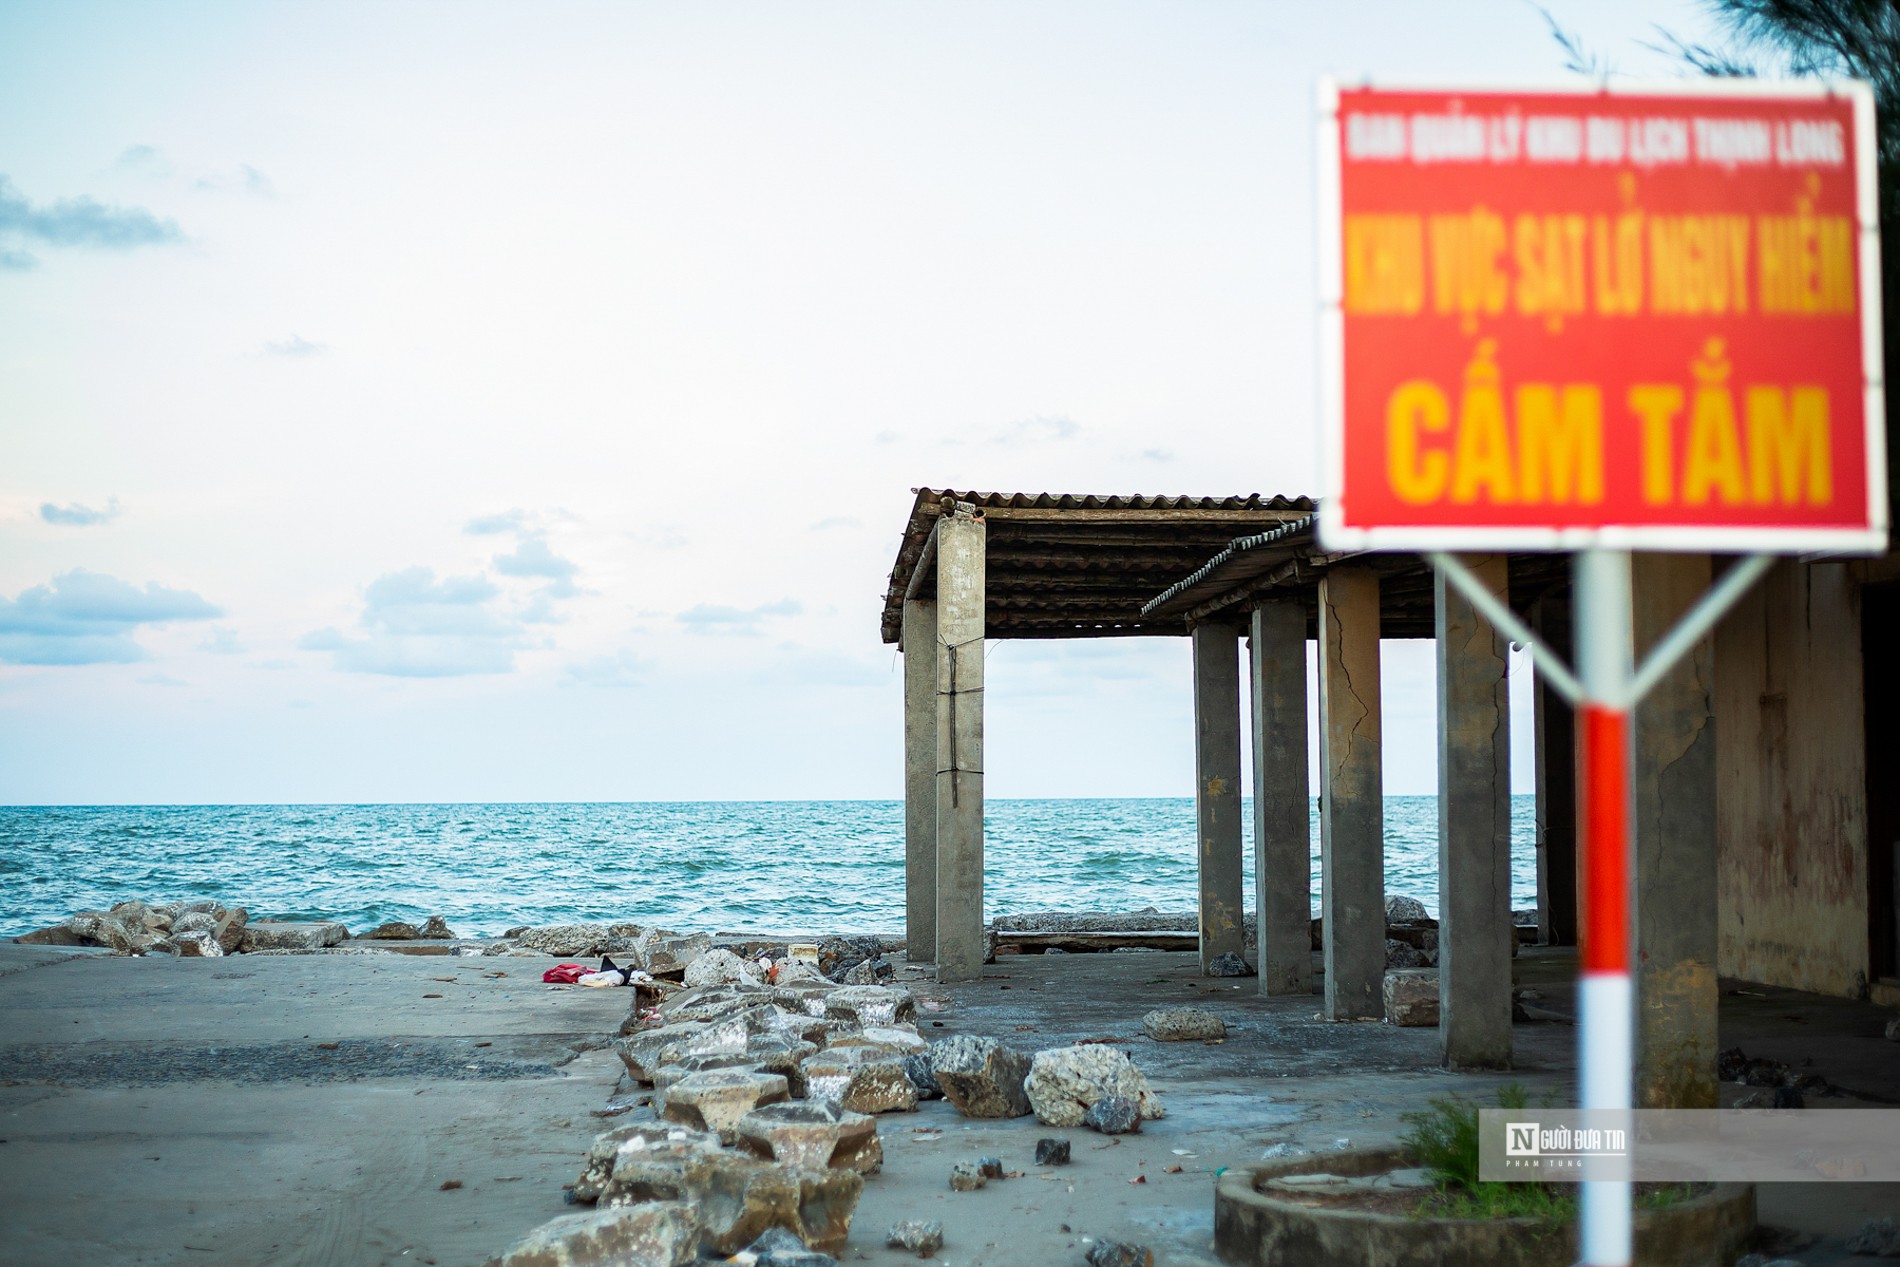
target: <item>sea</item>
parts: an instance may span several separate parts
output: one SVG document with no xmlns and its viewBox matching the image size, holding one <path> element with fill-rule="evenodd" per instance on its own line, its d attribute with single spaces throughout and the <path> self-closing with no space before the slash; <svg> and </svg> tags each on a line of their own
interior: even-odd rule
<svg viewBox="0 0 1900 1267">
<path fill-rule="evenodd" d="M 493 936 L 515 925 L 623 919 L 696 932 L 901 932 L 905 908 L 902 801 L 760 801 L 754 802 L 0 807 L 0 934 L 15 935 L 124 900 L 211 898 L 269 918 L 338 920 L 354 931 L 441 914 L 458 936 Z M 1192 798 L 1149 799 L 991 799 L 986 806 L 986 916 L 1054 910 L 1191 911 L 1196 903 L 1195 812 Z M 1386 892 L 1415 898 L 1437 912 L 1437 799 L 1391 795 L 1384 801 Z M 1535 906 L 1534 796 L 1522 795 L 1512 805 L 1512 905 Z M 1315 812 L 1311 835 L 1314 912 L 1318 914 L 1319 828 Z M 1243 851 L 1249 893 L 1253 868 L 1250 846 Z"/>
</svg>

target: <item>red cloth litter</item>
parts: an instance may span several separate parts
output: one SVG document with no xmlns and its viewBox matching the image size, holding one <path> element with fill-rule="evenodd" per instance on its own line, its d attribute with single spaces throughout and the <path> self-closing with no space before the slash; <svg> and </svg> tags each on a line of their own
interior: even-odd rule
<svg viewBox="0 0 1900 1267">
<path fill-rule="evenodd" d="M 544 983 L 557 984 L 575 984 L 581 976 L 595 970 L 584 965 L 568 963 L 564 963 L 544 972 L 543 979 Z"/>
</svg>

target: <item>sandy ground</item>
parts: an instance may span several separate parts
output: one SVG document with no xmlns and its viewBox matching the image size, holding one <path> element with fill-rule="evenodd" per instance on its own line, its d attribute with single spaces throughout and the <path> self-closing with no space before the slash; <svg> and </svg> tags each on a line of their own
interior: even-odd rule
<svg viewBox="0 0 1900 1267">
<path fill-rule="evenodd" d="M 0 944 L 0 1258 L 9 1263 L 475 1264 L 565 1207 L 560 1198 L 594 1132 L 620 1122 L 593 1117 L 614 1095 L 621 1067 L 602 1045 L 626 1011 L 625 992 L 543 987 L 540 959 L 383 956 L 242 956 L 219 960 L 121 959 Z M 907 968 L 899 976 L 945 1007 L 921 1017 L 927 1037 L 987 1033 L 1031 1049 L 1089 1038 L 1114 1038 L 1146 1068 L 1169 1113 L 1131 1137 L 962 1118 L 941 1101 L 879 1120 L 888 1164 L 865 1188 L 846 1262 L 916 1261 L 882 1245 L 884 1229 L 900 1217 L 943 1220 L 946 1267 L 1080 1263 L 1090 1237 L 1141 1241 L 1165 1264 L 1211 1265 L 1212 1175 L 1284 1142 L 1314 1150 L 1393 1139 L 1402 1113 L 1448 1091 L 1480 1095 L 1507 1078 L 1539 1090 L 1567 1085 L 1574 1031 L 1563 1025 L 1517 1026 L 1518 1069 L 1506 1077 L 1455 1076 L 1438 1069 L 1436 1031 L 1316 1022 L 1316 999 L 1260 999 L 1252 983 L 1202 980 L 1187 954 L 1004 957 L 978 984 L 942 989 Z M 1878 1038 L 1879 1012 L 1863 1005 L 1754 989 L 1725 999 L 1725 1041 L 1794 1062 L 1812 1056 L 1820 1073 L 1873 1097 L 1900 1101 L 1900 1050 Z M 1810 1267 L 1847 1262 L 1837 1239 L 1870 1216 L 1900 1211 L 1900 1193 L 1871 1185 L 1803 1185 L 1761 1194 L 1764 1219 L 1829 1239 L 1800 1253 Z M 1231 1025 L 1225 1043 L 1154 1044 L 1138 1032 L 1142 1012 L 1175 1001 L 1213 1008 Z M 1021 1174 L 971 1194 L 947 1189 L 950 1165 L 989 1154 Z M 1518 970 L 1564 1007 L 1568 958 L 1527 954 Z M 1044 1170 L 1032 1164 L 1036 1139 L 1060 1135 L 1072 1140 L 1073 1165 Z"/>
</svg>

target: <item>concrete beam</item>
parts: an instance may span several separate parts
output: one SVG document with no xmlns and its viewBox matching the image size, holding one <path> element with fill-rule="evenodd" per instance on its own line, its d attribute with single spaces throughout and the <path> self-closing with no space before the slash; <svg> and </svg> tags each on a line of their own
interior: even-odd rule
<svg viewBox="0 0 1900 1267">
<path fill-rule="evenodd" d="M 1641 1108 L 1716 1108 L 1718 903 L 1716 813 L 1716 737 L 1713 710 L 1714 661 L 1712 639 L 1705 639 L 1637 706 L 1634 738 L 1635 883 L 1637 1032 L 1636 1105 Z M 1640 554 L 1633 556 L 1633 634 L 1638 661 L 1712 583 L 1708 556 Z"/>
<path fill-rule="evenodd" d="M 909 600 L 903 604 L 902 635 L 904 662 L 906 951 L 910 963 L 936 962 L 937 886 L 937 608 L 935 600 Z"/>
<path fill-rule="evenodd" d="M 1533 686 L 1535 817 L 1538 892 L 1539 940 L 1543 945 L 1570 946 L 1577 944 L 1578 914 L 1576 761 L 1574 712 L 1569 702 L 1539 675 Z M 1532 630 L 1568 663 L 1572 659 L 1571 612 L 1567 596 L 1547 596 L 1534 603 L 1531 614 Z"/>
<path fill-rule="evenodd" d="M 1508 659 L 1504 638 L 1440 572 L 1435 581 L 1439 783 L 1439 933 L 1440 1031 L 1443 1064 L 1452 1069 L 1501 1069 L 1511 1067 L 1512 976 L 1511 967 L 1509 716 Z M 1493 592 L 1504 598 L 1508 582 L 1504 554 L 1464 556 L 1465 565 Z"/>
<path fill-rule="evenodd" d="M 1199 938 L 1200 963 L 1205 973 L 1216 956 L 1244 954 L 1240 710 L 1237 625 L 1205 622 L 1191 630 L 1194 679 Z"/>
<path fill-rule="evenodd" d="M 1385 952 L 1381 734 L 1379 577 L 1370 569 L 1349 566 L 1330 569 L 1319 584 L 1320 728 L 1322 748 L 1322 905 L 1326 1016 L 1335 1020 L 1381 1016 Z"/>
<path fill-rule="evenodd" d="M 1262 995 L 1308 994 L 1312 979 L 1310 940 L 1311 900 L 1310 832 L 1311 810 L 1308 764 L 1306 650 L 1307 612 L 1305 602 L 1294 599 L 1267 602 L 1252 612 L 1250 639 L 1254 792 L 1255 895 L 1258 986 Z"/>
<path fill-rule="evenodd" d="M 940 519 L 937 529 L 937 596 L 938 648 L 936 657 L 937 979 L 948 983 L 980 979 L 984 955 L 984 911 L 983 710 L 986 535 L 982 520 L 960 514 Z"/>
</svg>

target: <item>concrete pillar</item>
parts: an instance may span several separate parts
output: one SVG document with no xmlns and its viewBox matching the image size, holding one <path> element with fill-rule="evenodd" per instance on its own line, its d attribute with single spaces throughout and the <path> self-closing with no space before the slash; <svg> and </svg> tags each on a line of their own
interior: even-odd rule
<svg viewBox="0 0 1900 1267">
<path fill-rule="evenodd" d="M 1237 625 L 1205 622 L 1194 627 L 1191 634 L 1194 682 L 1200 957 L 1204 973 L 1217 956 L 1244 953 L 1240 712 Z"/>
<path fill-rule="evenodd" d="M 902 640 L 904 655 L 906 954 L 910 963 L 935 963 L 936 956 L 937 896 L 937 606 L 934 600 L 909 600 L 903 606 Z"/>
<path fill-rule="evenodd" d="M 1718 944 L 1715 721 L 1712 709 L 1714 670 L 1712 639 L 1703 639 L 1637 707 L 1634 743 L 1635 882 L 1637 1033 L 1636 1107 L 1642 1108 L 1711 1108 L 1717 1106 L 1717 965 Z M 1634 600 L 1633 631 L 1638 662 L 1712 583 L 1708 556 L 1636 554 L 1633 559 Z"/>
<path fill-rule="evenodd" d="M 1511 950 L 1508 660 L 1505 640 L 1441 572 L 1435 578 L 1439 783 L 1439 927 L 1440 1032 L 1443 1063 L 1453 1069 L 1501 1069 L 1510 1067 L 1512 1003 Z M 1488 588 L 1503 598 L 1507 587 L 1505 555 L 1465 556 L 1467 566 Z"/>
<path fill-rule="evenodd" d="M 1307 994 L 1311 989 L 1310 909 L 1310 800 L 1307 741 L 1306 639 L 1308 620 L 1305 602 L 1295 599 L 1267 602 L 1252 612 L 1250 645 L 1254 778 L 1255 907 L 1258 933 L 1256 966 L 1261 994 Z"/>
<path fill-rule="evenodd" d="M 1570 946 L 1577 944 L 1578 912 L 1576 762 L 1574 712 L 1569 702 L 1539 675 L 1533 687 L 1533 701 L 1536 856 L 1538 884 L 1539 940 L 1543 945 Z M 1572 616 L 1568 596 L 1549 595 L 1539 599 L 1531 609 L 1533 631 L 1567 663 L 1572 661 Z"/>
<path fill-rule="evenodd" d="M 1326 1016 L 1335 1020 L 1381 1016 L 1385 947 L 1381 742 L 1379 577 L 1370 569 L 1347 566 L 1327 571 L 1319 586 L 1320 724 L 1322 751 L 1322 905 Z"/>
<path fill-rule="evenodd" d="M 937 598 L 938 648 L 936 657 L 937 979 L 948 983 L 980 979 L 984 955 L 983 885 L 984 881 L 983 740 L 986 527 L 980 519 L 961 514 L 942 517 L 937 528 Z"/>
</svg>

